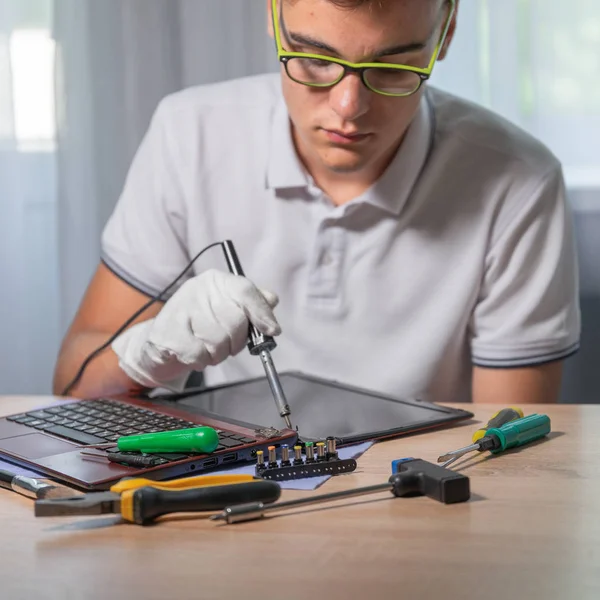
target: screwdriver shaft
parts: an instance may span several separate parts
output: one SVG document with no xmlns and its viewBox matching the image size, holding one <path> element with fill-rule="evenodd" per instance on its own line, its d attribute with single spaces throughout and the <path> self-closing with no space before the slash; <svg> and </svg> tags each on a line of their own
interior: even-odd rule
<svg viewBox="0 0 600 600">
<path fill-rule="evenodd" d="M 461 457 L 455 456 L 451 458 L 440 464 L 440 467 L 447 468 L 453 463 L 459 459 Z"/>
<path fill-rule="evenodd" d="M 266 506 L 262 503 L 239 504 L 229 507 L 222 512 L 211 516 L 209 520 L 225 520 L 228 524 L 257 519 L 263 517 L 265 513 L 277 512 L 291 508 L 325 502 L 328 502 L 349 497 L 382 492 L 393 488 L 393 483 L 389 483 L 380 484 L 349 490 L 320 495 L 314 497 L 304 498 L 282 502 Z"/>
<path fill-rule="evenodd" d="M 441 456 L 437 460 L 437 462 L 440 463 L 453 459 L 455 460 L 470 452 L 476 451 L 480 450 L 480 443 L 476 443 L 454 451 L 451 451 Z"/>
</svg>

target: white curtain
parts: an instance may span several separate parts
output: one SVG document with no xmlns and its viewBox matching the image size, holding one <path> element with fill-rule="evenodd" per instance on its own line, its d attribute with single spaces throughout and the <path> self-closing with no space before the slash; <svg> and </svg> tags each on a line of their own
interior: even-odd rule
<svg viewBox="0 0 600 600">
<path fill-rule="evenodd" d="M 167 93 L 192 85 L 277 69 L 272 43 L 266 34 L 266 0 L 0 0 L 0 393 L 48 393 L 58 345 L 98 261 L 100 232 L 118 197 L 128 166 L 158 101 Z M 433 83 L 496 110 L 545 141 L 565 164 L 567 178 L 580 229 L 584 294 L 600 295 L 600 2 L 590 0 L 461 0 L 457 37 L 448 59 L 436 68 Z M 45 72 L 32 70 L 31 55 L 55 56 L 55 100 L 44 93 Z M 56 110 L 56 136 L 47 116 Z"/>
<path fill-rule="evenodd" d="M 56 317 L 58 309 L 57 283 L 58 273 L 55 199 L 54 108 L 51 77 L 53 60 L 53 44 L 49 34 L 51 7 L 49 0 L 0 0 L 0 393 L 41 390 L 40 382 L 48 382 L 52 371 L 52 358 L 60 330 Z"/>
<path fill-rule="evenodd" d="M 108 0 L 56 0 L 55 33 L 59 49 L 59 84 L 58 93 L 60 113 L 58 154 L 59 170 L 59 191 L 58 200 L 61 279 L 61 324 L 64 329 L 73 314 L 98 258 L 100 232 L 118 197 L 127 169 L 159 100 L 166 94 L 191 85 L 260 72 L 269 67 L 269 59 L 264 2 L 256 0 Z"/>
</svg>

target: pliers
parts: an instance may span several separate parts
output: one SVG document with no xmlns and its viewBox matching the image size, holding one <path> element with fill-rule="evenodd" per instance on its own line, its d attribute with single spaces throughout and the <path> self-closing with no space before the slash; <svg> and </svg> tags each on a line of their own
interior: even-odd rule
<svg viewBox="0 0 600 600">
<path fill-rule="evenodd" d="M 36 517 L 45 517 L 114 514 L 120 514 L 125 521 L 146 526 L 160 516 L 172 513 L 210 511 L 221 510 L 232 504 L 252 502 L 272 503 L 279 499 L 282 490 L 277 482 L 265 480 L 249 475 L 206 475 L 161 482 L 140 478 L 125 478 L 104 492 L 96 492 L 59 499 L 39 500 L 34 503 L 34 512 Z"/>
</svg>

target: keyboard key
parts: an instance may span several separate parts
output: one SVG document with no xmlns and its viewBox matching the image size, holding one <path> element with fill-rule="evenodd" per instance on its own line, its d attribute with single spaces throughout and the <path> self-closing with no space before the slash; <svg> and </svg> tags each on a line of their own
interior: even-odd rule
<svg viewBox="0 0 600 600">
<path fill-rule="evenodd" d="M 101 431 L 96 433 L 97 436 L 108 440 L 111 441 L 109 437 L 110 436 L 111 436 L 115 433 L 107 430 L 103 430 Z"/>
<path fill-rule="evenodd" d="M 13 421 L 17 423 L 24 424 L 24 425 L 35 420 L 33 418 L 21 415 L 17 415 L 19 416 L 11 417 L 7 420 L 12 421 Z"/>
<path fill-rule="evenodd" d="M 244 436 L 240 434 L 233 434 L 226 437 L 230 437 L 229 438 L 238 440 L 245 444 L 251 443 L 255 441 L 253 438 L 249 438 Z"/>
<path fill-rule="evenodd" d="M 55 425 L 45 430 L 46 432 L 61 437 L 65 438 L 83 445 L 99 444 L 107 441 L 102 438 L 72 429 L 67 427 Z"/>
<path fill-rule="evenodd" d="M 92 430 L 93 429 L 98 429 L 93 426 L 89 425 L 84 425 L 80 427 L 78 427 L 78 430 L 84 432 L 88 432 Z"/>
<path fill-rule="evenodd" d="M 62 420 L 62 419 L 60 416 L 56 415 L 51 415 L 44 420 L 47 422 L 52 423 L 56 423 Z"/>
<path fill-rule="evenodd" d="M 53 414 L 42 410 L 39 411 L 36 411 L 27 413 L 27 416 L 32 417 L 35 419 L 44 419 L 52 415 L 50 414 Z"/>
<path fill-rule="evenodd" d="M 126 436 L 132 435 L 136 435 L 138 432 L 138 430 L 134 428 L 127 428 L 129 429 L 124 429 L 120 431 L 121 435 Z"/>
<path fill-rule="evenodd" d="M 239 437 L 241 438 L 236 438 L 244 444 L 250 444 L 255 442 L 256 440 L 253 438 L 243 437 Z"/>
<path fill-rule="evenodd" d="M 228 438 L 221 438 L 220 437 L 219 444 L 225 447 L 226 448 L 230 448 L 242 445 L 242 441 L 235 440 Z"/>
<path fill-rule="evenodd" d="M 40 431 L 44 431 L 49 429 L 55 426 L 53 423 L 43 422 L 42 424 L 35 427 L 36 429 Z"/>
<path fill-rule="evenodd" d="M 69 412 L 62 413 L 58 415 L 67 421 L 71 421 L 76 422 L 76 421 L 78 417 L 77 413 L 73 413 L 72 411 L 67 411 Z"/>
</svg>

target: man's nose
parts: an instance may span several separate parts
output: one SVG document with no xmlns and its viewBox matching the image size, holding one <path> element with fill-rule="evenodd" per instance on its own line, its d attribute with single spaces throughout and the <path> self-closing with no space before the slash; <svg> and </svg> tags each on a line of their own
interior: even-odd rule
<svg viewBox="0 0 600 600">
<path fill-rule="evenodd" d="M 371 93 L 362 82 L 359 75 L 351 73 L 347 75 L 336 85 L 330 91 L 330 106 L 343 120 L 348 121 L 355 120 L 368 111 Z"/>
</svg>

